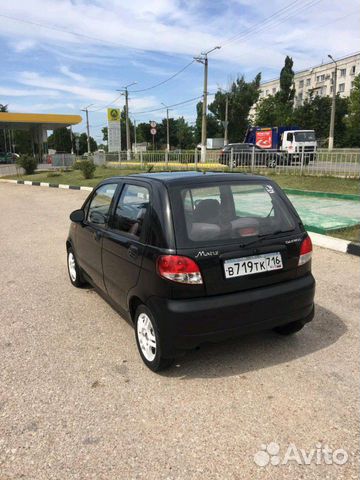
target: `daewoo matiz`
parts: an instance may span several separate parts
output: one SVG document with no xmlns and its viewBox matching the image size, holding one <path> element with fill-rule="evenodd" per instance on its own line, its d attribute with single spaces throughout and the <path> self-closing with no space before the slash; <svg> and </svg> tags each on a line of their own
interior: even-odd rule
<svg viewBox="0 0 360 480">
<path fill-rule="evenodd" d="M 149 368 L 156 371 L 168 366 L 180 352 L 208 341 L 217 341 L 240 334 L 272 328 L 278 333 L 287 335 L 298 331 L 314 317 L 315 282 L 311 272 L 312 243 L 295 209 L 277 184 L 265 177 L 240 174 L 185 172 L 168 173 L 152 173 L 110 178 L 100 183 L 88 197 L 82 208 L 71 213 L 71 226 L 66 244 L 68 269 L 71 282 L 76 288 L 89 281 L 134 325 L 136 342 L 142 359 Z"/>
</svg>

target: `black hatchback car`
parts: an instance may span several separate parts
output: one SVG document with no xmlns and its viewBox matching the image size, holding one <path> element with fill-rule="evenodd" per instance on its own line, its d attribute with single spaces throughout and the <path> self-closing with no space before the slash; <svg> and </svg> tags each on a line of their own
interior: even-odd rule
<svg viewBox="0 0 360 480">
<path fill-rule="evenodd" d="M 282 165 L 287 164 L 287 159 L 285 154 L 276 150 L 259 148 L 259 146 L 248 143 L 232 143 L 225 146 L 221 151 L 218 160 L 220 164 L 236 167 L 244 167 L 253 165 L 258 166 L 266 166 L 270 168 L 274 168 L 278 165 Z"/>
<path fill-rule="evenodd" d="M 78 287 L 89 281 L 134 325 L 137 345 L 141 356 L 146 365 L 154 371 L 164 368 L 181 352 L 207 341 L 213 342 L 244 333 L 273 328 L 280 334 L 291 334 L 298 331 L 313 318 L 315 282 L 311 272 L 312 243 L 295 209 L 277 184 L 265 177 L 240 174 L 185 172 L 169 173 L 152 173 L 110 178 L 100 183 L 89 196 L 81 208 L 71 213 L 71 226 L 66 244 L 69 276 L 73 285 Z"/>
</svg>

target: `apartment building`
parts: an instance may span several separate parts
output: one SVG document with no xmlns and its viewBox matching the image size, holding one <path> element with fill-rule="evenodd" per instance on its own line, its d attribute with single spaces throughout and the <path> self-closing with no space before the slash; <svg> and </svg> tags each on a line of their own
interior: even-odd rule
<svg viewBox="0 0 360 480">
<path fill-rule="evenodd" d="M 306 98 L 310 95 L 328 96 L 333 94 L 333 79 L 335 68 L 335 64 L 331 61 L 322 64 L 303 71 L 296 72 L 294 78 L 295 92 L 295 96 L 294 100 L 295 106 L 301 105 Z M 355 76 L 360 73 L 360 53 L 356 53 L 339 59 L 335 59 L 337 63 L 337 92 L 343 97 L 349 97 L 353 85 Z M 260 98 L 275 94 L 280 88 L 280 78 L 261 83 L 260 88 Z"/>
</svg>

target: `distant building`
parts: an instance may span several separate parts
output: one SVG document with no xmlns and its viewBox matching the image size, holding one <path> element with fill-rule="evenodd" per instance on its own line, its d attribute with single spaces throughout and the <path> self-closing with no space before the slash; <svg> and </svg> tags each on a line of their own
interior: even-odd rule
<svg viewBox="0 0 360 480">
<path fill-rule="evenodd" d="M 306 98 L 309 98 L 310 94 L 314 96 L 329 96 L 333 94 L 333 77 L 335 68 L 335 64 L 331 61 L 302 71 L 296 72 L 294 78 L 295 92 L 294 105 L 298 106 L 302 104 Z M 355 76 L 360 73 L 360 53 L 356 53 L 336 60 L 338 69 L 337 72 L 337 92 L 342 97 L 348 97 L 353 87 Z M 280 78 L 260 83 L 260 99 L 276 93 L 280 88 Z"/>
</svg>

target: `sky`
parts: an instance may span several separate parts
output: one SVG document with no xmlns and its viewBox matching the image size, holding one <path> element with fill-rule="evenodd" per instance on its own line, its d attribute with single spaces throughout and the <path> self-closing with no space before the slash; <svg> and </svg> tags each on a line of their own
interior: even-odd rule
<svg viewBox="0 0 360 480">
<path fill-rule="evenodd" d="M 131 118 L 139 122 L 153 120 L 158 121 L 166 115 L 161 104 L 171 105 L 194 98 L 184 105 L 174 106 L 169 113 L 173 117 L 184 116 L 190 123 L 196 119 L 195 107 L 203 89 L 203 65 L 195 61 L 179 75 L 157 87 L 149 88 L 166 80 L 191 62 L 195 56 L 216 46 L 222 47 L 209 54 L 209 93 L 214 93 L 218 87 L 226 88 L 239 74 L 250 80 L 260 71 L 264 81 L 278 76 L 286 55 L 290 55 L 294 61 L 294 70 L 300 70 L 326 62 L 328 53 L 337 58 L 356 52 L 360 46 L 359 12 L 359 0 L 267 0 L 153 0 L 149 1 L 139 0 L 0 0 L 0 58 L 1 64 L 0 103 L 8 104 L 9 111 L 20 112 L 83 114 L 80 110 L 89 104 L 91 134 L 98 142 L 102 140 L 101 128 L 106 125 L 106 105 L 123 107 L 124 98 L 117 90 L 133 82 L 138 83 L 129 88 L 129 109 Z M 73 129 L 84 132 L 84 122 Z"/>
</svg>

